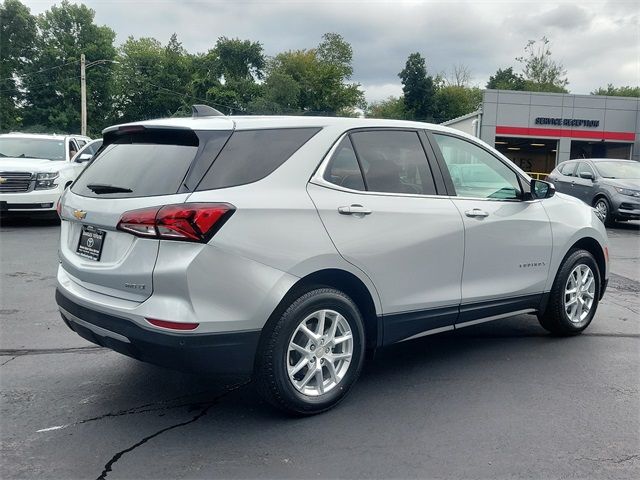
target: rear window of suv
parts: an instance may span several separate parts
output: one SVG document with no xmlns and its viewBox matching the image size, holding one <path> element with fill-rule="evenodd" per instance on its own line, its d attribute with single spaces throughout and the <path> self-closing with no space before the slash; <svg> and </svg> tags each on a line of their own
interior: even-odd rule
<svg viewBox="0 0 640 480">
<path fill-rule="evenodd" d="M 198 151 L 199 139 L 193 130 L 158 130 L 119 135 L 111 141 L 78 178 L 72 188 L 73 193 L 89 197 L 126 198 L 174 194 L 178 192 L 188 170 Z"/>
<path fill-rule="evenodd" d="M 281 128 L 279 129 L 244 130 L 234 132 L 222 151 L 200 183 L 196 190 L 209 190 L 242 185 L 251 183 L 266 177 L 279 167 L 318 132 L 321 128 Z"/>
</svg>

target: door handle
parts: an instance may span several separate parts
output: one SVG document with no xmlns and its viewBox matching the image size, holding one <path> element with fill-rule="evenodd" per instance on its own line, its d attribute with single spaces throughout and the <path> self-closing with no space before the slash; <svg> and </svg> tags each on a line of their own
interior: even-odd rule
<svg viewBox="0 0 640 480">
<path fill-rule="evenodd" d="M 490 216 L 489 215 L 489 213 L 480 209 L 477 208 L 473 208 L 475 209 L 465 211 L 465 215 L 468 217 L 478 217 L 482 218 Z"/>
<path fill-rule="evenodd" d="M 353 204 L 349 206 L 342 206 L 338 207 L 339 213 L 345 215 L 368 215 L 372 213 L 372 211 L 358 204 Z"/>
</svg>

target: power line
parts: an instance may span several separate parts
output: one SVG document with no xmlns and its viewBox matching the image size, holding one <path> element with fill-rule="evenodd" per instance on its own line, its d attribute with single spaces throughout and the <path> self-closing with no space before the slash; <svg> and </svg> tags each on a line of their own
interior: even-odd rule
<svg viewBox="0 0 640 480">
<path fill-rule="evenodd" d="M 47 86 L 48 85 L 61 81 L 77 78 L 79 79 L 79 74 L 77 75 L 59 78 L 55 80 L 50 80 L 50 81 L 37 84 L 29 85 L 27 86 L 27 90 L 29 90 L 35 87 Z M 6 89 L 4 90 L 0 90 L 0 93 L 12 91 L 15 89 Z M 16 87 L 19 88 L 24 88 L 22 87 Z"/>
<path fill-rule="evenodd" d="M 79 63 L 79 60 L 74 60 L 70 62 L 69 62 L 56 66 L 43 69 L 36 71 L 23 74 L 19 75 L 19 77 L 25 77 L 52 70 L 62 68 L 69 65 L 76 63 Z M 0 81 L 11 80 L 14 78 L 13 75 L 12 77 L 8 77 L 0 79 Z"/>
</svg>

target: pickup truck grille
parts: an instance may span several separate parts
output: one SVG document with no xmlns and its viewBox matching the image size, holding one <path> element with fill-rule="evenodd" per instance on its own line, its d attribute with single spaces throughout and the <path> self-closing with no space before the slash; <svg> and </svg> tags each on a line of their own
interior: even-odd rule
<svg viewBox="0 0 640 480">
<path fill-rule="evenodd" d="M 13 193 L 28 192 L 32 187 L 32 182 L 33 174 L 29 172 L 0 172 L 0 193 Z"/>
</svg>

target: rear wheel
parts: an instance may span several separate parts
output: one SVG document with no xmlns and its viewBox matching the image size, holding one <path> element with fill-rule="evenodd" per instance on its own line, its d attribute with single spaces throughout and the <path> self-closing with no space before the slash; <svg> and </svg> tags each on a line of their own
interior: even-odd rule
<svg viewBox="0 0 640 480">
<path fill-rule="evenodd" d="M 595 314 L 598 304 L 600 292 L 600 273 L 594 257 L 587 250 L 575 250 L 568 255 L 561 266 L 554 282 L 547 307 L 544 313 L 539 316 L 539 321 L 545 329 L 557 335 L 573 335 L 581 333 L 591 322 Z"/>
<path fill-rule="evenodd" d="M 362 317 L 355 303 L 345 293 L 329 288 L 320 288 L 308 292 L 293 301 L 276 322 L 265 329 L 257 357 L 255 378 L 258 390 L 262 397 L 276 407 L 289 413 L 304 415 L 316 414 L 330 409 L 344 398 L 360 373 L 364 358 L 365 344 Z"/>
</svg>

